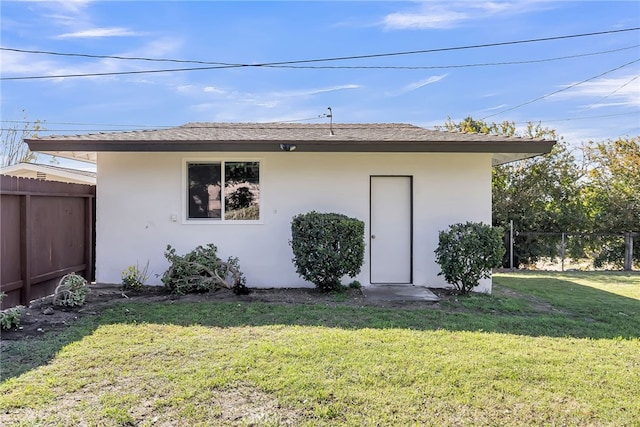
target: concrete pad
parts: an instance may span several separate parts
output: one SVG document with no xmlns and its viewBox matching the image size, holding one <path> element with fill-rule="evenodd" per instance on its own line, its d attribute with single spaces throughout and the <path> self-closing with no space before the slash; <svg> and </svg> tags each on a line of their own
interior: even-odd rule
<svg viewBox="0 0 640 427">
<path fill-rule="evenodd" d="M 405 301 L 428 301 L 435 302 L 439 301 L 439 297 L 428 289 L 429 288 L 410 285 L 372 285 L 361 288 L 366 299 L 378 301 L 394 301 L 398 302 Z"/>
</svg>

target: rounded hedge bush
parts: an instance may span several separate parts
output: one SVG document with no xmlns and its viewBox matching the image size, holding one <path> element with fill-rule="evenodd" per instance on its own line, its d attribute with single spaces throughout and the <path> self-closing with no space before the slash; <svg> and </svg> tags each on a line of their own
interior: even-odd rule
<svg viewBox="0 0 640 427">
<path fill-rule="evenodd" d="M 294 216 L 291 223 L 292 238 L 290 242 L 294 255 L 293 262 L 296 267 L 296 272 L 304 279 L 315 284 L 317 288 L 326 291 L 337 290 L 341 288 L 341 280 L 343 276 L 355 277 L 360 271 L 364 261 L 364 222 L 358 219 L 335 213 L 320 213 L 314 211 Z"/>
<path fill-rule="evenodd" d="M 439 231 L 439 244 L 435 251 L 436 261 L 441 267 L 440 275 L 444 275 L 446 281 L 454 286 L 459 293 L 465 294 L 471 291 L 474 287 L 478 286 L 481 279 L 490 277 L 492 269 L 501 265 L 503 255 L 505 250 L 502 238 L 503 234 L 502 228 L 476 222 L 452 224 L 448 231 Z"/>
</svg>

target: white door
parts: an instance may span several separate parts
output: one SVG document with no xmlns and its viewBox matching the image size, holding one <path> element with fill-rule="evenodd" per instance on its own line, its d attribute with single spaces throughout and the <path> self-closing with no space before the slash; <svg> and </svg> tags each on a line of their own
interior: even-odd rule
<svg viewBox="0 0 640 427">
<path fill-rule="evenodd" d="M 370 271 L 372 284 L 408 284 L 412 282 L 412 176 L 370 176 Z"/>
</svg>

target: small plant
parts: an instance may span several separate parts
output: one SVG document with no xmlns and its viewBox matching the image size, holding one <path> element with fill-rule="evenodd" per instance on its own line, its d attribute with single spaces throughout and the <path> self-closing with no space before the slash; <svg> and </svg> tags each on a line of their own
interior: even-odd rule
<svg viewBox="0 0 640 427">
<path fill-rule="evenodd" d="M 211 243 L 204 246 L 198 246 L 192 251 L 182 256 L 177 254 L 174 248 L 168 245 L 165 254 L 166 259 L 170 262 L 170 266 L 161 279 L 166 289 L 173 294 L 181 294 L 213 291 L 222 288 L 230 289 L 236 294 L 246 294 L 250 292 L 246 285 L 246 280 L 240 269 L 238 258 L 230 257 L 225 263 L 217 255 L 217 247 Z"/>
<path fill-rule="evenodd" d="M 0 310 L 0 329 L 5 330 L 9 330 L 15 327 L 19 326 L 20 320 L 22 314 L 23 306 L 16 306 L 4 310 Z M 3 291 L 0 294 L 0 303 L 6 295 Z"/>
<path fill-rule="evenodd" d="M 505 249 L 502 240 L 503 232 L 501 228 L 481 223 L 468 222 L 464 224 L 460 223 L 450 226 L 448 231 L 439 231 L 439 244 L 435 251 L 436 257 L 436 262 L 440 265 L 441 271 L 438 275 L 444 275 L 447 282 L 452 285 L 461 294 L 467 294 L 475 287 L 479 285 L 481 279 L 490 277 L 492 268 L 500 266 Z"/>
<path fill-rule="evenodd" d="M 349 283 L 348 287 L 351 289 L 361 289 L 362 287 L 361 283 L 357 280 L 353 280 L 353 281 Z"/>
<path fill-rule="evenodd" d="M 83 277 L 74 273 L 70 273 L 62 277 L 54 292 L 53 304 L 59 306 L 73 307 L 83 305 L 89 290 L 87 281 Z"/>
<path fill-rule="evenodd" d="M 320 213 L 313 211 L 308 213 L 294 216 L 291 223 L 292 237 L 290 243 L 292 247 L 294 256 L 293 260 L 297 273 L 306 280 L 313 283 L 321 290 L 327 292 L 341 289 L 341 279 L 345 274 L 352 278 L 358 274 L 364 261 L 364 222 L 355 218 L 350 218 L 342 214 L 330 213 Z"/>
<path fill-rule="evenodd" d="M 148 278 L 148 272 L 149 262 L 147 261 L 146 265 L 141 270 L 138 265 L 139 264 L 129 266 L 127 269 L 122 272 L 122 288 L 124 291 L 129 290 L 135 291 L 139 291 L 143 289 L 145 283 Z"/>
</svg>

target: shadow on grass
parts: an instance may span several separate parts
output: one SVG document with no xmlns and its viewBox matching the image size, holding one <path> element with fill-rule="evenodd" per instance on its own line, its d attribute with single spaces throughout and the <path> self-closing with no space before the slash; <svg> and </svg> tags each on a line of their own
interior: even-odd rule
<svg viewBox="0 0 640 427">
<path fill-rule="evenodd" d="M 80 320 L 63 332 L 47 334 L 41 338 L 19 341 L 3 347 L 1 379 L 5 380 L 49 362 L 61 348 L 90 334 L 101 325 L 124 323 L 147 323 L 228 327 L 279 325 L 296 326 L 315 326 L 350 329 L 371 328 L 375 329 L 396 328 L 419 330 L 480 331 L 484 332 L 534 336 L 604 339 L 640 339 L 640 301 L 554 277 L 515 276 L 511 275 L 494 278 L 495 287 L 513 291 L 510 296 L 490 296 L 478 295 L 460 298 L 457 303 L 440 308 L 410 309 L 314 305 L 300 305 L 251 302 L 199 302 L 123 303 L 110 307 L 97 316 Z M 546 303 L 552 309 L 542 311 L 536 308 L 536 304 Z"/>
</svg>

